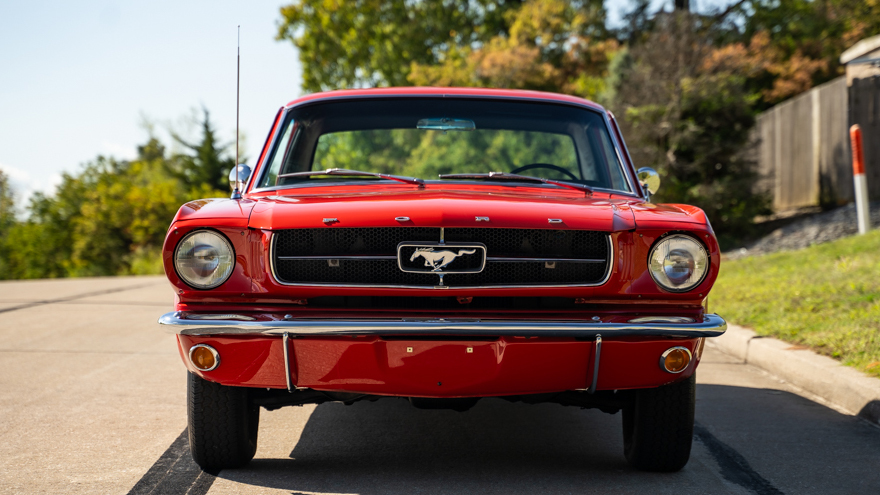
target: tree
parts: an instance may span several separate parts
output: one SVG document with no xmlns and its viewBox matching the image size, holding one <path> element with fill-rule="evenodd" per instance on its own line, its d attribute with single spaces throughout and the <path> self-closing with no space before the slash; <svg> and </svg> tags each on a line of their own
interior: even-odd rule
<svg viewBox="0 0 880 495">
<path fill-rule="evenodd" d="M 11 204 L 5 175 L 0 174 L 0 258 L 1 278 L 37 278 L 154 273 L 162 273 L 161 249 L 169 222 L 181 204 L 193 199 L 227 195 L 225 179 L 233 161 L 222 156 L 222 148 L 216 144 L 214 130 L 205 111 L 200 144 L 191 148 L 193 155 L 168 156 L 165 146 L 152 135 L 138 149 L 138 157 L 130 161 L 101 156 L 83 165 L 77 174 L 64 174 L 55 195 L 36 194 L 31 198 L 28 220 L 19 222 L 5 214 Z"/>
<path fill-rule="evenodd" d="M 650 0 L 637 0 L 618 31 L 607 29 L 603 1 L 530 0 L 494 3 L 484 0 L 455 4 L 439 1 L 384 2 L 379 0 L 328 2 L 301 0 L 283 9 L 278 38 L 293 41 L 303 62 L 304 89 L 311 91 L 341 87 L 396 85 L 485 86 L 556 91 L 595 99 L 618 114 L 636 164 L 655 166 L 665 175 L 659 201 L 690 203 L 704 207 L 723 243 L 747 232 L 754 216 L 768 212 L 768 199 L 753 192 L 756 166 L 742 155 L 758 112 L 841 74 L 838 58 L 843 50 L 864 36 L 880 32 L 880 0 L 739 0 L 713 12 L 695 12 L 692 1 L 676 0 L 663 6 L 672 11 L 652 11 Z M 375 143 L 374 160 L 382 159 L 381 143 Z"/>
<path fill-rule="evenodd" d="M 6 242 L 10 230 L 15 224 L 15 199 L 8 176 L 0 169 L 0 279 L 8 270 L 8 253 L 9 247 Z"/>
<path fill-rule="evenodd" d="M 603 91 L 608 62 L 618 47 L 617 41 L 609 39 L 605 24 L 605 10 L 602 1 L 592 0 L 573 2 L 561 0 L 528 0 L 520 8 L 509 10 L 505 15 L 509 29 L 494 36 L 485 43 L 477 46 L 452 47 L 441 54 L 439 62 L 431 65 L 412 62 L 408 79 L 410 83 L 420 85 L 496 87 L 564 92 L 597 99 Z"/>
<path fill-rule="evenodd" d="M 665 181 L 656 201 L 695 204 L 705 210 L 724 245 L 728 245 L 747 232 L 755 215 L 769 213 L 769 199 L 756 191 L 753 186 L 757 178 L 756 164 L 742 157 L 755 118 L 754 105 L 761 94 L 749 91 L 746 80 L 756 69 L 747 70 L 754 61 L 743 53 L 719 53 L 713 42 L 713 26 L 697 15 L 680 11 L 657 16 L 644 42 L 636 45 L 628 52 L 626 62 L 616 66 L 618 85 L 611 106 L 624 114 L 621 121 L 634 161 L 656 167 Z"/>
<path fill-rule="evenodd" d="M 175 154 L 170 161 L 169 171 L 184 183 L 190 190 L 196 190 L 206 185 L 211 190 L 222 191 L 228 189 L 228 175 L 235 165 L 233 157 L 225 156 L 225 152 L 229 148 L 229 144 L 223 145 L 219 143 L 208 110 L 203 108 L 203 120 L 199 123 L 202 132 L 201 139 L 198 143 L 191 143 L 175 132 L 171 132 L 173 139 L 185 147 L 191 154 Z M 156 149 L 155 145 L 147 143 L 148 149 L 141 151 L 154 154 L 165 151 Z"/>
<path fill-rule="evenodd" d="M 0 169 L 0 236 L 1 238 L 15 222 L 15 197 L 8 176 Z"/>
<path fill-rule="evenodd" d="M 409 85 L 408 78 L 411 64 L 435 65 L 448 50 L 485 43 L 494 36 L 508 31 L 507 12 L 518 8 L 522 0 L 475 0 L 464 2 L 445 0 L 400 1 L 368 0 L 355 0 L 343 2 L 314 0 L 299 0 L 282 8 L 277 39 L 291 41 L 298 49 L 303 68 L 303 88 L 308 91 L 361 87 Z"/>
</svg>

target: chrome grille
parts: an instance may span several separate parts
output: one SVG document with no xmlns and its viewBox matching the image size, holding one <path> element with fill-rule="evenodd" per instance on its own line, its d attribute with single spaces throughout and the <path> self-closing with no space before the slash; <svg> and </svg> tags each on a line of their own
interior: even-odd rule
<svg viewBox="0 0 880 495">
<path fill-rule="evenodd" d="M 337 228 L 281 230 L 274 232 L 272 242 L 272 267 L 275 278 L 282 284 L 352 286 L 430 287 L 444 285 L 452 288 L 593 285 L 604 284 L 611 266 L 610 236 L 605 232 L 574 230 L 456 228 L 391 227 L 387 228 Z M 397 245 L 402 242 L 417 241 L 440 241 L 453 243 L 484 243 L 487 247 L 487 262 L 483 272 L 463 274 L 448 273 L 439 278 L 437 273 L 408 273 L 400 270 L 397 259 Z"/>
</svg>

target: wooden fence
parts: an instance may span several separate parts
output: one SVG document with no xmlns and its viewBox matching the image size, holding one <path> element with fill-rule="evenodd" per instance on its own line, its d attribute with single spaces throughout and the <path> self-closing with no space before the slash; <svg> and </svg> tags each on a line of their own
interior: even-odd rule
<svg viewBox="0 0 880 495">
<path fill-rule="evenodd" d="M 858 123 L 862 128 L 865 146 L 865 160 L 869 189 L 869 197 L 880 201 L 880 78 L 855 79 L 851 88 L 847 88 L 846 77 L 841 77 L 771 108 L 758 116 L 752 139 L 755 149 L 751 150 L 762 178 L 758 187 L 772 194 L 774 211 L 782 211 L 817 205 L 838 205 L 852 202 L 854 197 L 849 127 L 853 123 Z"/>
<path fill-rule="evenodd" d="M 841 77 L 776 106 L 758 116 L 754 132 L 756 137 L 758 169 L 763 179 L 761 185 L 773 195 L 773 206 L 776 212 L 826 203 L 845 203 L 853 198 L 851 159 L 849 152 L 847 109 L 847 89 L 845 77 Z"/>
<path fill-rule="evenodd" d="M 854 79 L 849 91 L 850 103 L 850 122 L 860 126 L 863 136 L 863 150 L 865 162 L 865 172 L 868 184 L 869 196 L 873 201 L 880 201 L 880 75 L 868 78 Z"/>
</svg>

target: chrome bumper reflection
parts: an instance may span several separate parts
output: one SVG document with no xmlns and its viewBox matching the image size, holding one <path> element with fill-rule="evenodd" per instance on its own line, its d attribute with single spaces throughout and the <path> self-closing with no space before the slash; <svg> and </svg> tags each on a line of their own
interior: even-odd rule
<svg viewBox="0 0 880 495">
<path fill-rule="evenodd" d="M 474 336 L 533 336 L 595 338 L 599 333 L 606 337 L 637 336 L 714 337 L 723 334 L 727 328 L 726 322 L 716 314 L 706 314 L 702 322 L 680 323 L 654 321 L 645 323 L 566 320 L 536 320 L 532 321 L 492 319 L 454 318 L 444 319 L 412 318 L 330 319 L 289 318 L 281 320 L 261 320 L 254 318 L 250 321 L 229 318 L 220 320 L 206 319 L 204 314 L 180 312 L 171 312 L 160 317 L 158 322 L 180 335 L 282 335 L 286 333 L 291 336 L 310 335 L 451 335 Z"/>
</svg>

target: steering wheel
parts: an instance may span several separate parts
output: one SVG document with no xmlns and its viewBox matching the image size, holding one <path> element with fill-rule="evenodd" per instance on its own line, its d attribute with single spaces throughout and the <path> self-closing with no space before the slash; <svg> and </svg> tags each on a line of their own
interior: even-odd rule
<svg viewBox="0 0 880 495">
<path fill-rule="evenodd" d="M 579 179 L 569 171 L 561 167 L 552 164 L 546 163 L 532 163 L 517 168 L 511 171 L 512 174 L 517 174 L 528 170 L 540 168 L 548 169 L 563 173 L 575 181 L 579 181 Z"/>
</svg>

